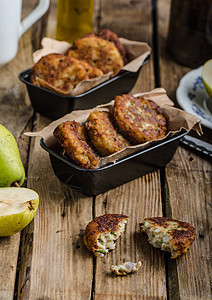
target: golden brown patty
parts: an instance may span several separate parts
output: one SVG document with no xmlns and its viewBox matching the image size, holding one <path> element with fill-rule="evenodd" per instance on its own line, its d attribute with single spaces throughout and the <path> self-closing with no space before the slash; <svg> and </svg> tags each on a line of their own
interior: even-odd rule
<svg viewBox="0 0 212 300">
<path fill-rule="evenodd" d="M 60 144 L 65 150 L 66 154 L 76 163 L 83 168 L 87 169 L 91 168 L 92 169 L 96 168 L 97 164 L 98 164 L 99 158 L 94 152 L 88 143 L 88 136 L 87 138 L 85 127 L 81 125 L 75 121 L 67 121 L 62 123 L 56 127 L 53 133 L 57 140 Z"/>
<path fill-rule="evenodd" d="M 114 117 L 118 125 L 120 131 L 131 143 L 135 144 L 139 144 L 144 142 L 158 139 L 163 138 L 166 134 L 167 129 L 166 126 L 166 120 L 162 113 L 162 111 L 158 105 L 154 102 L 150 100 L 144 99 L 141 97 L 135 97 L 131 95 L 128 94 L 124 95 L 115 97 L 114 108 Z"/>
<path fill-rule="evenodd" d="M 126 148 L 129 144 L 125 139 L 125 138 L 118 134 L 116 130 L 113 125 L 114 122 L 111 114 L 107 112 L 103 111 L 94 111 L 92 112 L 91 112 L 87 120 L 86 126 L 91 142 L 93 145 L 101 155 L 106 156 L 114 153 L 122 149 Z"/>
<path fill-rule="evenodd" d="M 67 55 L 76 58 L 80 60 L 84 60 L 94 67 L 101 69 L 104 74 L 111 72 L 114 74 L 118 73 L 121 68 L 123 67 L 124 63 L 121 55 L 119 51 L 113 43 L 104 39 L 97 37 L 94 33 L 89 35 L 85 36 L 76 40 L 73 45 L 68 52 Z"/>
<path fill-rule="evenodd" d="M 148 236 L 148 240 L 150 244 L 157 248 L 160 248 L 165 251 L 171 252 L 171 258 L 174 259 L 186 253 L 195 239 L 195 228 L 191 224 L 173 219 L 162 217 L 154 217 L 150 218 L 145 218 L 144 223 L 140 224 L 142 229 Z"/>
<path fill-rule="evenodd" d="M 86 227 L 84 235 L 84 242 L 88 250 L 92 251 L 94 255 L 102 257 L 106 252 L 107 254 L 109 250 L 113 250 L 115 247 L 115 242 L 124 230 L 129 217 L 125 215 L 119 214 L 108 214 L 101 216 L 97 217 L 89 223 Z"/>
<path fill-rule="evenodd" d="M 107 29 L 103 29 L 96 35 L 99 36 L 101 38 L 105 39 L 114 43 L 114 44 L 121 54 L 124 61 L 124 63 L 125 65 L 128 61 L 126 54 L 125 48 L 123 44 L 120 41 L 118 36 L 113 32 Z"/>
<path fill-rule="evenodd" d="M 66 94 L 70 92 L 80 81 L 84 80 L 89 79 L 89 77 L 84 67 L 79 60 L 60 54 L 56 54 L 52 53 L 45 56 L 40 59 L 38 63 L 35 64 L 32 70 L 30 77 L 30 81 L 35 85 L 42 86 L 42 81 L 46 82 L 52 87 L 57 89 L 62 93 Z"/>
<path fill-rule="evenodd" d="M 85 69 L 87 74 L 89 77 L 90 78 L 95 78 L 103 75 L 103 73 L 100 69 L 93 67 L 88 63 L 86 61 L 80 60 L 80 62 Z"/>
</svg>

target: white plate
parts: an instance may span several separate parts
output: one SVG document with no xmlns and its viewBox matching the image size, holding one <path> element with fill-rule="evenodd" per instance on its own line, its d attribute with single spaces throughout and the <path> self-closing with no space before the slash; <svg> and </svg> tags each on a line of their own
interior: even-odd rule
<svg viewBox="0 0 212 300">
<path fill-rule="evenodd" d="M 202 67 L 193 70 L 188 73 L 181 79 L 178 87 L 176 93 L 177 101 L 180 106 L 186 111 L 198 117 L 202 120 L 201 124 L 211 129 L 212 129 L 212 99 L 208 95 L 204 87 L 201 73 Z"/>
</svg>

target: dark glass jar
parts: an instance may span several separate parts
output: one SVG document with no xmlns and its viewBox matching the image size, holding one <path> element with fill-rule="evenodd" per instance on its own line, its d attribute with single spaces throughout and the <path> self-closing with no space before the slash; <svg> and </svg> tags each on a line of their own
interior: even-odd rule
<svg viewBox="0 0 212 300">
<path fill-rule="evenodd" d="M 171 57 L 179 63 L 183 65 L 188 67 L 195 68 L 203 64 L 207 59 L 212 58 L 212 0 L 172 0 L 171 9 L 169 28 L 168 36 L 167 41 L 167 50 Z"/>
</svg>

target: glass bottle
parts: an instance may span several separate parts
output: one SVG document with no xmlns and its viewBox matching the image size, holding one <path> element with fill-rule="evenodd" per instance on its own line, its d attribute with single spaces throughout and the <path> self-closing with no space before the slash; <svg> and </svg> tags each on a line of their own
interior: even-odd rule
<svg viewBox="0 0 212 300">
<path fill-rule="evenodd" d="M 64 41 L 71 43 L 78 38 L 83 36 L 93 31 L 93 14 L 94 0 L 57 0 L 57 18 L 56 35 L 56 39 Z"/>
</svg>

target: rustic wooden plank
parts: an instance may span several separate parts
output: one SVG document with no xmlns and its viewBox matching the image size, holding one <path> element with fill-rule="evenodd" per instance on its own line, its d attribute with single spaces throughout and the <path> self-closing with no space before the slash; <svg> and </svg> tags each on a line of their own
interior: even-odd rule
<svg viewBox="0 0 212 300">
<path fill-rule="evenodd" d="M 188 253 L 176 262 L 177 267 L 179 290 L 180 299 L 211 299 L 211 253 L 210 245 L 211 243 L 211 206 L 212 192 L 211 188 L 212 174 L 212 164 L 205 160 L 186 151 L 186 150 L 179 148 L 171 163 L 167 167 L 166 171 L 167 179 L 167 188 L 169 192 L 169 203 L 172 217 L 189 222 L 196 228 L 196 239 Z"/>
<path fill-rule="evenodd" d="M 0 253 L 1 257 L 0 274 L 0 283 L 1 281 L 0 290 L 0 299 L 4 300 L 8 300 L 13 299 L 14 292 L 15 280 L 17 264 L 19 245 L 20 238 L 20 234 L 18 232 L 18 234 L 8 237 L 0 238 Z"/>
<path fill-rule="evenodd" d="M 40 199 L 39 209 L 34 220 L 34 225 L 32 255 L 32 261 L 25 273 L 25 280 L 23 275 L 22 280 L 19 285 L 19 299 L 89 299 L 91 292 L 93 270 L 91 257 L 83 244 L 81 232 L 90 220 L 92 215 L 92 205 L 93 199 L 87 197 L 68 188 L 57 179 L 52 170 L 48 155 L 39 145 L 40 138 L 36 138 L 32 143 L 30 154 L 29 163 L 28 186 L 38 192 Z M 49 120 L 38 116 L 37 123 L 37 129 L 42 128 L 49 122 Z M 28 251 L 27 244 L 22 246 Z"/>
<path fill-rule="evenodd" d="M 91 218 L 92 214 L 92 207 L 93 199 L 77 193 L 64 186 L 56 177 L 53 173 L 48 155 L 39 145 L 39 137 L 32 141 L 30 153 L 28 181 L 28 186 L 34 189 L 39 193 L 40 199 L 40 203 L 38 212 L 34 221 L 34 226 L 29 227 L 23 238 L 23 244 L 21 250 L 21 262 L 18 286 L 18 299 L 42 299 L 46 298 L 51 299 L 89 299 L 91 293 L 93 270 L 92 260 L 85 248 L 82 241 L 82 231 Z M 55 29 L 56 1 L 51 1 L 50 12 L 47 25 L 47 36 L 54 37 Z M 41 117 L 37 114 L 36 129 L 42 128 L 51 121 Z M 40 35 L 36 34 L 38 40 Z"/>
<path fill-rule="evenodd" d="M 168 280 L 169 296 L 172 299 L 211 299 L 211 290 L 210 286 L 211 280 L 210 264 L 211 260 L 210 242 L 211 238 L 210 234 L 211 228 L 211 212 L 210 207 L 212 192 L 211 193 L 212 166 L 210 162 L 183 148 L 179 147 L 172 161 L 167 165 L 166 172 L 166 197 L 166 207 L 167 215 L 182 220 L 187 221 L 194 225 L 196 229 L 196 239 L 190 250 L 186 255 L 174 262 L 168 260 L 168 278 L 172 280 Z M 169 96 L 174 100 L 177 86 L 182 76 L 190 70 L 178 65 L 167 55 L 165 47 L 168 29 L 168 25 L 170 1 L 158 0 L 158 26 L 159 38 L 160 60 L 160 73 L 161 85 L 166 88 Z"/>
<path fill-rule="evenodd" d="M 142 1 L 120 0 L 115 2 L 110 0 L 111 1 L 101 1 L 101 5 L 100 26 L 102 28 L 107 28 L 115 32 L 120 36 L 134 40 L 144 41 L 151 42 L 151 28 L 148 26 L 151 21 L 151 10 L 149 10 L 150 6 L 150 1 Z"/>
<path fill-rule="evenodd" d="M 95 277 L 94 299 L 166 299 L 165 270 L 164 262 L 162 253 L 149 245 L 145 235 L 140 232 L 139 223 L 143 222 L 144 218 L 150 216 L 162 216 L 162 211 L 160 183 L 160 171 L 149 174 L 117 188 L 97 197 L 95 204 L 95 217 L 107 213 L 120 213 L 128 215 L 130 217 L 125 231 L 117 241 L 116 248 L 103 258 L 97 258 L 96 262 Z M 134 262 L 141 261 L 142 265 L 141 269 L 136 273 L 123 277 L 117 276 L 111 273 L 110 268 L 111 264 L 120 264 L 126 261 L 130 261 Z"/>
<path fill-rule="evenodd" d="M 152 19 L 152 10 L 150 1 L 140 1 L 120 0 L 115 2 L 111 1 L 101 1 L 100 5 L 101 9 L 99 13 L 99 29 L 107 28 L 115 32 L 119 36 L 124 37 L 128 39 L 141 41 L 146 42 L 152 47 L 152 26 L 149 25 Z M 153 59 L 153 52 L 150 57 L 150 61 L 147 66 L 142 67 L 142 69 L 134 86 L 130 93 L 135 93 L 147 91 L 151 90 L 155 87 L 154 82 Z M 113 7 L 113 10 L 110 8 Z"/>
<path fill-rule="evenodd" d="M 162 253 L 149 245 L 145 236 L 140 231 L 139 224 L 145 217 L 154 216 L 162 216 L 162 207 L 160 183 L 160 172 L 158 171 L 144 176 L 110 191 L 98 196 L 95 201 L 95 217 L 107 213 L 121 213 L 129 215 L 130 219 L 125 232 L 117 242 L 116 249 L 103 258 L 96 258 L 95 277 L 95 282 L 93 290 L 94 299 L 166 299 L 166 280 L 164 259 Z M 141 41 L 146 41 L 152 46 L 152 37 L 151 14 L 152 12 L 151 1 L 137 1 L 133 2 L 121 0 L 115 3 L 111 1 L 102 1 L 101 6 L 101 20 L 100 24 L 101 28 L 108 28 L 115 31 L 119 35 L 131 39 L 137 39 Z M 134 87 L 131 92 L 134 93 L 144 91 L 148 91 L 154 88 L 153 58 L 151 57 L 150 62 L 142 68 L 138 79 Z M 119 264 L 128 260 L 133 262 L 141 260 L 142 266 L 140 271 L 131 275 L 124 277 L 118 277 L 113 275 L 109 269 L 112 264 Z M 147 24 L 143 27 L 143 21 Z"/>
<path fill-rule="evenodd" d="M 24 85 L 18 78 L 18 74 L 26 68 L 28 68 L 31 64 L 31 55 L 30 36 L 29 32 L 26 32 L 23 40 L 22 38 L 19 43 L 19 49 L 16 57 L 12 61 L 7 64 L 0 67 L 1 72 L 0 93 L 0 103 L 1 107 L 0 112 L 0 120 L 1 124 L 7 127 L 14 135 L 17 139 L 20 135 L 20 134 L 24 129 L 28 121 L 31 117 L 33 112 L 32 109 L 27 100 L 27 93 L 26 89 Z"/>
<path fill-rule="evenodd" d="M 33 111 L 28 101 L 26 87 L 18 80 L 18 75 L 23 69 L 28 68 L 31 63 L 31 56 L 28 54 L 31 53 L 30 38 L 29 32 L 24 34 L 24 38 L 19 41 L 19 49 L 16 57 L 9 63 L 0 67 L 1 78 L 0 85 L 0 123 L 5 126 L 10 130 L 17 140 L 22 161 L 26 170 L 27 164 L 27 158 L 29 138 L 23 136 L 24 129 L 26 128 L 27 124 L 32 116 Z M 13 236 L 5 238 L 0 238 L 0 254 L 1 258 L 0 271 L 0 299 L 13 299 L 14 294 L 15 282 L 19 249 L 20 237 L 20 233 Z"/>
</svg>

